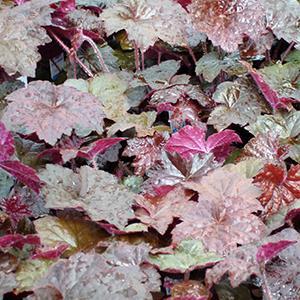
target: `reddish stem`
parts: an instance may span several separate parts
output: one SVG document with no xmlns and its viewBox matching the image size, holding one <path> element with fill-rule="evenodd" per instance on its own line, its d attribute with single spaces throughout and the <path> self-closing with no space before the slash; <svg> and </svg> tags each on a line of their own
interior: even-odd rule
<svg viewBox="0 0 300 300">
<path fill-rule="evenodd" d="M 99 61 L 101 67 L 104 72 L 109 73 L 109 70 L 105 63 L 105 62 L 101 53 L 99 49 L 93 40 L 89 37 L 84 35 L 83 37 L 85 41 L 86 41 L 90 44 L 94 51 Z"/>
<path fill-rule="evenodd" d="M 52 36 L 64 50 L 68 55 L 72 57 L 72 60 L 74 57 L 74 59 L 80 66 L 89 77 L 94 77 L 93 73 L 90 71 L 88 67 L 81 62 L 77 55 L 75 51 L 71 51 L 74 49 L 71 49 L 67 46 L 65 44 L 53 31 L 49 29 L 48 31 Z"/>
</svg>

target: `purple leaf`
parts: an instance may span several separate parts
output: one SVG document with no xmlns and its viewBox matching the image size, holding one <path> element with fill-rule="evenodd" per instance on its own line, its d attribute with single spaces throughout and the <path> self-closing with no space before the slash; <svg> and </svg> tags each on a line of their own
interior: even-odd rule
<svg viewBox="0 0 300 300">
<path fill-rule="evenodd" d="M 1 121 L 0 124 L 0 161 L 4 161 L 9 159 L 14 153 L 15 150 L 14 145 L 14 140 L 12 134 L 8 131 L 6 129 L 3 123 Z"/>
<path fill-rule="evenodd" d="M 275 91 L 268 85 L 260 74 L 248 63 L 243 61 L 242 64 L 247 67 L 248 70 L 253 79 L 261 91 L 265 98 L 269 103 L 273 109 L 286 108 L 287 108 L 288 104 L 293 101 L 291 98 L 281 97 L 279 97 Z"/>
<path fill-rule="evenodd" d="M 270 242 L 259 247 L 256 254 L 256 259 L 258 263 L 265 263 L 270 260 L 277 255 L 286 248 L 293 244 L 297 243 L 297 241 L 293 241 L 283 240 L 282 241 L 274 242 Z"/>
<path fill-rule="evenodd" d="M 9 248 L 13 247 L 17 248 L 22 249 L 25 244 L 28 244 L 38 246 L 40 245 L 40 239 L 37 235 L 33 235 L 29 234 L 30 235 L 13 234 L 10 234 L 0 237 L 0 247 L 3 248 Z"/>
<path fill-rule="evenodd" d="M 36 171 L 32 168 L 30 167 L 25 165 L 18 161 L 4 161 L 0 162 L 0 168 L 1 168 L 15 177 L 24 184 L 28 186 L 30 188 L 37 193 L 39 193 L 41 186 L 42 188 L 42 183 L 37 175 L 36 176 Z"/>
<path fill-rule="evenodd" d="M 18 195 L 17 195 L 7 199 L 3 199 L 3 200 L 0 205 L 1 209 L 6 213 L 9 215 L 11 222 L 14 227 L 17 225 L 20 220 L 27 216 L 31 216 L 31 211 L 28 206 L 27 204 L 23 203 L 20 196 Z"/>
<path fill-rule="evenodd" d="M 170 152 L 176 152 L 180 154 L 183 158 L 189 158 L 193 155 L 198 153 L 203 154 L 213 152 L 218 160 L 223 160 L 229 152 L 230 148 L 230 144 L 234 142 L 241 142 L 240 137 L 232 130 L 227 129 L 218 133 L 213 134 L 209 136 L 207 140 L 205 139 L 206 133 L 204 129 L 197 127 L 187 125 L 178 132 L 172 135 L 172 136 L 166 144 L 165 149 Z"/>
<path fill-rule="evenodd" d="M 79 157 L 85 158 L 90 160 L 94 158 L 95 156 L 104 152 L 109 148 L 121 141 L 125 140 L 125 138 L 106 138 L 98 140 L 97 141 L 86 147 L 81 148 L 77 155 Z"/>
</svg>

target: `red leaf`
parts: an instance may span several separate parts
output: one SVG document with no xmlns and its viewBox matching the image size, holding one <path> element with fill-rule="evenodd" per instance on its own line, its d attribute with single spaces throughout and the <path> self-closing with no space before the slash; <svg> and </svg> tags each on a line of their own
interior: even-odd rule
<svg viewBox="0 0 300 300">
<path fill-rule="evenodd" d="M 14 153 L 15 150 L 14 145 L 14 140 L 12 134 L 8 131 L 6 129 L 3 123 L 1 121 L 0 124 L 0 161 L 4 161 L 9 159 Z"/>
<path fill-rule="evenodd" d="M 266 215 L 270 215 L 275 213 L 279 211 L 282 207 L 288 205 L 292 203 L 298 198 L 300 198 L 300 164 L 291 167 L 289 171 L 285 175 L 285 170 L 278 166 L 271 164 L 267 164 L 262 172 L 261 172 L 255 177 L 254 182 L 264 191 L 259 198 L 260 201 L 265 208 Z"/>
<path fill-rule="evenodd" d="M 172 135 L 172 136 L 168 141 L 165 147 L 167 151 L 172 152 L 176 152 L 180 154 L 183 158 L 188 158 L 197 153 L 203 154 L 213 152 L 218 160 L 223 160 L 229 152 L 230 148 L 230 144 L 234 142 L 241 142 L 240 137 L 232 130 L 227 129 L 218 133 L 213 134 L 206 139 L 205 138 L 206 132 L 201 128 L 197 127 L 193 127 L 188 125 L 183 128 L 178 132 Z"/>
<path fill-rule="evenodd" d="M 3 248 L 15 247 L 16 248 L 22 249 L 25 244 L 28 244 L 38 246 L 40 245 L 40 239 L 37 235 L 33 235 L 29 234 L 30 235 L 13 234 L 10 234 L 0 237 L 0 247 Z"/>
<path fill-rule="evenodd" d="M 30 188 L 37 193 L 39 193 L 42 183 L 39 178 L 36 174 L 36 171 L 30 167 L 25 165 L 18 161 L 4 161 L 0 162 L 0 167 L 15 177 L 24 184 L 28 186 Z"/>
<path fill-rule="evenodd" d="M 6 213 L 8 214 L 10 218 L 13 225 L 14 226 L 16 226 L 21 219 L 27 216 L 31 216 L 31 211 L 28 206 L 21 201 L 21 197 L 17 195 L 7 199 L 3 199 L 3 200 L 0 205 L 1 209 Z"/>
<path fill-rule="evenodd" d="M 121 141 L 125 140 L 125 138 L 105 138 L 96 141 L 90 145 L 86 147 L 81 148 L 77 155 L 79 157 L 85 158 L 90 160 L 94 158 L 95 156 L 104 152 L 109 148 Z"/>
<path fill-rule="evenodd" d="M 282 251 L 291 245 L 297 243 L 297 241 L 293 241 L 284 240 L 277 242 L 270 242 L 259 247 L 256 254 L 256 259 L 258 263 L 265 263 L 270 260 L 274 257 L 276 256 Z"/>
<path fill-rule="evenodd" d="M 68 245 L 64 244 L 62 244 L 57 247 L 57 248 L 45 251 L 44 252 L 39 249 L 37 249 L 36 253 L 30 258 L 34 259 L 56 259 L 60 257 L 68 247 Z"/>
<path fill-rule="evenodd" d="M 240 62 L 247 68 L 250 73 L 250 74 L 257 85 L 261 91 L 265 98 L 271 106 L 272 108 L 276 109 L 283 108 L 287 108 L 287 105 L 294 101 L 290 98 L 283 97 L 279 97 L 275 91 L 268 85 L 260 74 L 248 63 L 244 61 Z"/>
</svg>

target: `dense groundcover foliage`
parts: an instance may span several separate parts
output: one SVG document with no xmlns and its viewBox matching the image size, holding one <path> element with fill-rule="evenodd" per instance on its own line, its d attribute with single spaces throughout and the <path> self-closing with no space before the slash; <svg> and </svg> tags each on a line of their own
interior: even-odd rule
<svg viewBox="0 0 300 300">
<path fill-rule="evenodd" d="M 38 300 L 120 300 L 167 299 L 186 300 L 233 299 L 300 300 L 300 12 L 299 0 L 19 0 L 0 0 L 0 298 Z"/>
</svg>

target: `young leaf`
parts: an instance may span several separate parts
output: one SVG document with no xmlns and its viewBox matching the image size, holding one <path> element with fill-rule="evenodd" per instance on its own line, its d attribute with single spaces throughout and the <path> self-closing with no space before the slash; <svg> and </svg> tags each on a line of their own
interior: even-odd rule
<svg viewBox="0 0 300 300">
<path fill-rule="evenodd" d="M 88 135 L 93 130 L 101 134 L 104 128 L 102 128 L 104 115 L 101 105 L 96 98 L 85 93 L 80 92 L 73 88 L 64 86 L 56 86 L 46 81 L 34 81 L 29 84 L 27 88 L 20 89 L 7 96 L 7 100 L 10 102 L 4 114 L 3 119 L 4 124 L 11 130 L 26 134 L 36 133 L 40 139 L 44 140 L 52 146 L 61 138 L 63 134 L 70 135 L 73 129 L 75 129 L 76 134 L 80 136 Z"/>
<path fill-rule="evenodd" d="M 213 134 L 206 139 L 205 137 L 206 133 L 204 129 L 197 127 L 193 127 L 188 125 L 183 128 L 178 132 L 172 135 L 172 136 L 168 141 L 165 147 L 166 150 L 170 152 L 176 152 L 180 154 L 183 158 L 188 158 L 195 154 L 201 154 L 214 153 L 214 154 L 218 160 L 224 159 L 228 153 L 230 149 L 230 144 L 234 142 L 241 142 L 240 137 L 232 130 L 225 130 L 221 132 Z"/>
<path fill-rule="evenodd" d="M 265 208 L 265 215 L 271 215 L 276 213 L 283 207 L 289 205 L 296 201 L 296 199 L 300 198 L 300 164 L 291 167 L 288 172 L 282 168 L 278 166 L 271 164 L 267 164 L 261 172 L 254 178 L 254 183 L 261 188 L 263 192 L 259 198 L 260 201 Z"/>
<path fill-rule="evenodd" d="M 265 227 L 261 220 L 252 213 L 263 209 L 256 198 L 260 193 L 259 189 L 252 185 L 251 179 L 247 179 L 239 173 L 229 171 L 223 168 L 219 168 L 202 177 L 199 182 L 188 182 L 183 185 L 187 188 L 196 191 L 199 193 L 198 202 L 190 202 L 181 213 L 180 218 L 183 222 L 176 226 L 172 232 L 173 236 L 173 241 L 177 243 L 184 239 L 188 238 L 201 240 L 207 250 L 222 254 L 234 248 L 239 244 L 243 245 L 259 239 L 264 233 Z"/>
<path fill-rule="evenodd" d="M 245 34 L 255 41 L 259 39 L 266 29 L 265 24 L 265 17 L 263 8 L 258 0 L 245 0 L 231 1 L 209 0 L 193 0 L 188 9 L 192 17 L 194 23 L 198 30 L 206 34 L 212 42 L 214 46 L 221 46 L 226 52 L 232 52 L 237 50 L 239 44 L 242 44 L 243 40 L 243 35 Z"/>
<path fill-rule="evenodd" d="M 183 273 L 192 271 L 198 269 L 204 268 L 217 262 L 221 260 L 221 257 L 212 252 L 205 251 L 203 245 L 201 241 L 193 240 L 184 240 L 173 250 L 171 250 L 171 253 L 163 253 L 155 255 L 151 255 L 149 261 L 152 264 L 158 267 L 162 271 L 166 272 L 179 273 Z"/>
<path fill-rule="evenodd" d="M 46 200 L 46 207 L 57 209 L 71 208 L 84 210 L 92 221 L 106 221 L 114 225 L 120 229 L 123 229 L 129 220 L 135 217 L 131 207 L 134 203 L 135 198 L 137 197 L 134 193 L 130 192 L 123 186 L 119 185 L 116 177 L 104 171 L 96 170 L 86 166 L 80 168 L 79 174 L 72 172 L 72 170 L 56 165 L 47 165 L 47 169 L 40 173 L 40 177 L 45 181 L 46 185 L 41 191 Z"/>
</svg>

